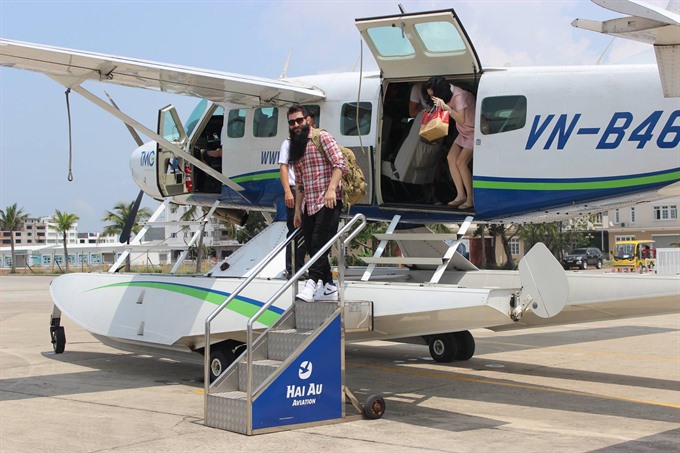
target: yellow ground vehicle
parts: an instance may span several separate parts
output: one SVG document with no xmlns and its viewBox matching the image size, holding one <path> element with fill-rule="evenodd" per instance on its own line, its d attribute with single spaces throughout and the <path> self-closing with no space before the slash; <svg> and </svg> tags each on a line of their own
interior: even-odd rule
<svg viewBox="0 0 680 453">
<path fill-rule="evenodd" d="M 634 271 L 638 270 L 642 273 L 651 270 L 655 267 L 656 255 L 656 249 L 652 240 L 630 240 L 626 241 L 619 241 L 615 243 L 614 249 L 611 253 L 613 258 L 612 264 L 616 270 Z"/>
</svg>

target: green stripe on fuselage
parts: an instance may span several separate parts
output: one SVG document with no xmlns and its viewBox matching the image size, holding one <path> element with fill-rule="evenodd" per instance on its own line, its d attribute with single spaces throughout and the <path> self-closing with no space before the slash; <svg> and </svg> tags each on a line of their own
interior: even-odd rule
<svg viewBox="0 0 680 453">
<path fill-rule="evenodd" d="M 238 183 L 250 182 L 266 180 L 273 179 L 280 179 L 280 172 L 277 168 L 277 170 L 272 170 L 272 171 L 253 174 L 244 175 L 232 178 L 231 178 L 233 182 Z"/>
<path fill-rule="evenodd" d="M 677 171 L 658 175 L 598 181 L 554 182 L 501 181 L 497 181 L 475 180 L 473 184 L 475 188 L 486 189 L 519 190 L 582 190 L 605 189 L 614 189 L 628 187 L 640 186 L 677 181 L 680 177 L 680 171 Z"/>
<path fill-rule="evenodd" d="M 213 304 L 217 306 L 226 300 L 228 296 L 223 295 L 208 289 L 192 287 L 170 283 L 156 282 L 124 282 L 107 285 L 91 289 L 90 291 L 113 287 L 135 287 L 150 288 L 178 293 Z M 262 307 L 237 297 L 225 308 L 248 318 L 252 317 Z M 262 324 L 268 326 L 272 325 L 281 315 L 268 309 L 257 321 Z"/>
</svg>

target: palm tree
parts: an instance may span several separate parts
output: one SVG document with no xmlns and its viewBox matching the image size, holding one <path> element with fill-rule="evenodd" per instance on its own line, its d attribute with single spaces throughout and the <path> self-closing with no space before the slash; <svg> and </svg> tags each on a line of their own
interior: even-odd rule
<svg viewBox="0 0 680 453">
<path fill-rule="evenodd" d="M 69 267 L 69 263 L 67 245 L 67 233 L 79 219 L 78 215 L 64 212 L 61 212 L 56 208 L 52 221 L 56 224 L 54 228 L 57 232 L 61 232 L 63 239 L 64 256 L 66 269 L 66 273 L 70 271 Z"/>
<path fill-rule="evenodd" d="M 102 235 L 109 235 L 120 236 L 132 213 L 134 201 L 129 203 L 120 202 L 115 205 L 112 211 L 106 211 L 106 215 L 102 219 L 103 222 L 112 222 L 105 226 Z M 140 223 L 145 221 L 149 218 L 151 214 L 148 208 L 140 208 L 137 212 L 132 229 L 133 234 L 138 234 L 142 227 Z M 125 271 L 130 272 L 130 258 L 128 254 Z M 127 243 L 131 242 L 127 237 Z"/>
<path fill-rule="evenodd" d="M 12 233 L 10 234 L 11 258 L 11 273 L 16 273 L 16 261 L 14 243 L 14 232 L 25 222 L 29 215 L 22 212 L 24 208 L 18 208 L 16 203 L 3 210 L 0 210 L 0 225 L 4 230 L 8 230 Z"/>
</svg>

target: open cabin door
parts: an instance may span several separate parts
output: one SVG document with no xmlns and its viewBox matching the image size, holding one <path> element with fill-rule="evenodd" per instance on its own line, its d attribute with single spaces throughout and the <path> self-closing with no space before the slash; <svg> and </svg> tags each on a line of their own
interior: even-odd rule
<svg viewBox="0 0 680 453">
<path fill-rule="evenodd" d="M 172 152 L 164 149 L 160 143 L 157 143 L 157 166 L 159 190 L 164 197 L 173 196 L 192 192 L 192 185 L 190 171 L 187 175 L 188 164 L 181 156 L 177 156 Z M 187 142 L 187 135 L 181 122 L 174 106 L 171 105 L 159 110 L 158 125 L 157 133 L 167 140 L 176 144 L 180 147 L 184 148 Z"/>
<path fill-rule="evenodd" d="M 224 121 L 224 108 L 216 104 L 203 99 L 198 104 L 186 122 L 186 127 L 189 138 L 189 148 L 194 157 L 202 161 L 217 172 L 222 173 L 223 163 L 223 155 L 212 153 L 222 147 L 222 132 Z M 192 166 L 193 193 L 221 193 L 222 183 L 196 166 Z"/>
<path fill-rule="evenodd" d="M 374 18 L 356 19 L 356 25 L 381 70 L 384 97 L 381 119 L 379 147 L 376 154 L 380 172 L 379 192 L 375 195 L 379 204 L 398 210 L 442 210 L 444 205 L 456 196 L 455 191 L 445 175 L 444 140 L 429 144 L 423 144 L 418 133 L 422 114 L 414 115 L 409 107 L 412 91 L 420 88 L 419 84 L 434 76 L 442 76 L 475 93 L 477 79 L 481 66 L 475 50 L 453 10 L 439 11 Z"/>
<path fill-rule="evenodd" d="M 453 9 L 449 10 L 363 19 L 356 19 L 356 25 L 379 66 L 384 79 L 423 77 L 428 78 L 435 75 L 447 76 L 479 73 L 482 69 L 477 54 Z"/>
</svg>

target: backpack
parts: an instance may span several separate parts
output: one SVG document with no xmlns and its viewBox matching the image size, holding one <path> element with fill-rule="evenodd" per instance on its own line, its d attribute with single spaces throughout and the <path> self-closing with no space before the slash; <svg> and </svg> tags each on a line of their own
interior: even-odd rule
<svg viewBox="0 0 680 453">
<path fill-rule="evenodd" d="M 363 172 L 357 163 L 354 153 L 351 149 L 337 144 L 342 152 L 346 165 L 348 169 L 347 173 L 343 175 L 341 181 L 343 206 L 348 209 L 362 199 L 366 195 L 367 184 Z M 320 139 L 320 129 L 314 129 L 312 133 L 312 140 L 315 145 L 324 155 L 330 162 L 330 160 L 322 146 Z"/>
</svg>

